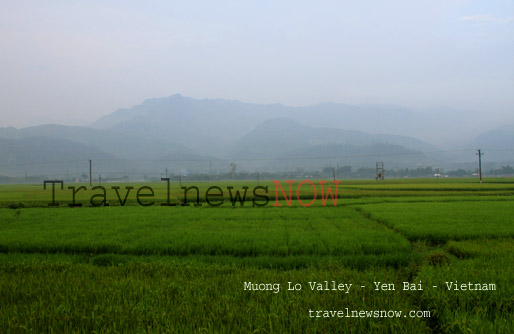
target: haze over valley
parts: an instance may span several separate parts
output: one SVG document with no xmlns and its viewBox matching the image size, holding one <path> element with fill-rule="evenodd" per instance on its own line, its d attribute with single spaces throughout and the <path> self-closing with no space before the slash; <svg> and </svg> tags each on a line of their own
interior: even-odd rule
<svg viewBox="0 0 514 334">
<path fill-rule="evenodd" d="M 480 148 L 488 153 L 487 160 L 491 168 L 513 163 L 514 126 L 505 126 L 480 133 L 458 145 L 437 144 L 419 138 L 430 138 L 430 133 L 438 133 L 449 141 L 457 128 L 463 133 L 470 120 L 464 117 L 451 119 L 427 118 L 407 108 L 381 105 L 351 105 L 332 103 L 324 103 L 303 107 L 292 107 L 278 104 L 266 105 L 219 99 L 196 99 L 175 94 L 168 97 L 148 99 L 130 108 L 120 109 L 97 120 L 88 126 L 71 126 L 52 124 L 21 128 L 6 127 L 0 129 L 0 153 L 3 158 L 0 167 L 0 175 L 14 176 L 71 173 L 87 170 L 86 162 L 90 159 L 95 160 L 95 170 L 108 174 L 131 175 L 159 175 L 165 169 L 182 173 L 227 172 L 230 162 L 236 162 L 240 171 L 254 172 L 258 171 L 319 170 L 329 166 L 374 167 L 376 161 L 383 161 L 390 169 L 427 167 L 453 169 L 475 165 L 475 149 Z"/>
</svg>

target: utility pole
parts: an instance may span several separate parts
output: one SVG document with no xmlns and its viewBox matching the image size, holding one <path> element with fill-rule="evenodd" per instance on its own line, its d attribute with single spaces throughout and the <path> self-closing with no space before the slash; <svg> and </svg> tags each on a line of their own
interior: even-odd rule
<svg viewBox="0 0 514 334">
<path fill-rule="evenodd" d="M 237 165 L 235 162 L 233 162 L 230 164 L 232 176 L 232 180 L 236 179 L 235 178 L 235 176 Z"/>
<path fill-rule="evenodd" d="M 92 161 L 90 158 L 89 162 L 90 168 L 90 188 L 92 188 Z"/>
<path fill-rule="evenodd" d="M 478 149 L 478 153 L 475 154 L 478 156 L 479 160 L 479 173 L 480 183 L 482 183 L 482 176 L 481 161 L 481 157 L 486 153 L 481 153 L 481 151 L 482 150 Z"/>
<path fill-rule="evenodd" d="M 165 172 L 165 177 L 168 178 L 168 170 L 166 167 Z"/>
<path fill-rule="evenodd" d="M 101 186 L 102 179 L 101 178 L 101 174 L 99 174 L 99 185 Z"/>
<path fill-rule="evenodd" d="M 212 183 L 212 162 L 210 159 L 209 166 L 209 182 Z"/>
<path fill-rule="evenodd" d="M 180 172 L 179 177 L 179 184 L 181 188 L 182 186 L 182 176 Z"/>
<path fill-rule="evenodd" d="M 335 173 L 335 168 L 332 168 L 333 176 L 333 180 L 335 181 L 336 180 Z"/>
</svg>

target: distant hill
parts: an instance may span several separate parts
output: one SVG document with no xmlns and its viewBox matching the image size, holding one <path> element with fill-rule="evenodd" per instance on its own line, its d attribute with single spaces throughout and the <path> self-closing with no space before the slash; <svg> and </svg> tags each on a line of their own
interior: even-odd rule
<svg viewBox="0 0 514 334">
<path fill-rule="evenodd" d="M 275 118 L 264 122 L 248 133 L 235 143 L 232 150 L 234 155 L 239 155 L 248 157 L 252 156 L 259 157 L 259 154 L 268 155 L 272 153 L 276 154 L 298 148 L 303 148 L 316 145 L 327 144 L 340 144 L 357 146 L 367 146 L 380 143 L 385 144 L 399 145 L 413 150 L 426 151 L 437 151 L 436 147 L 411 137 L 381 134 L 379 135 L 374 135 L 359 131 L 351 130 L 344 130 L 325 127 L 314 127 L 301 124 L 293 120 L 285 118 Z"/>
<path fill-rule="evenodd" d="M 244 103 L 236 101 L 220 100 L 198 100 L 182 96 L 178 94 L 167 98 L 146 100 L 141 104 L 128 109 L 121 109 L 94 122 L 91 126 L 98 129 L 107 129 L 122 133 L 134 135 L 144 138 L 151 138 L 165 140 L 173 142 L 186 143 L 188 147 L 204 154 L 221 154 L 225 152 L 227 147 L 232 144 L 255 125 L 271 117 L 275 113 L 281 113 L 288 108 L 279 105 L 269 106 Z"/>
<path fill-rule="evenodd" d="M 472 145 L 486 149 L 486 148 L 503 149 L 514 149 L 514 124 L 512 125 L 507 125 L 500 128 L 488 131 L 476 137 L 473 142 Z"/>
<path fill-rule="evenodd" d="M 160 138 L 183 143 L 187 140 L 187 146 L 199 152 L 221 154 L 229 152 L 228 147 L 235 143 L 243 136 L 260 124 L 274 118 L 287 118 L 296 120 L 299 124 L 328 128 L 352 130 L 358 129 L 363 132 L 409 135 L 426 126 L 426 119 L 421 122 L 418 115 L 402 107 L 374 105 L 360 105 L 354 106 L 332 103 L 324 103 L 306 107 L 291 107 L 278 104 L 264 105 L 217 99 L 208 99 L 198 100 L 177 94 L 166 98 L 148 99 L 141 104 L 128 109 L 121 109 L 94 122 L 91 126 L 97 129 L 108 129 L 143 137 Z"/>
<path fill-rule="evenodd" d="M 4 154 L 0 162 L 0 175 L 18 175 L 26 171 L 30 173 L 47 174 L 79 171 L 89 173 L 86 163 L 91 159 L 95 160 L 95 172 L 114 175 L 127 174 L 142 176 L 144 172 L 151 173 L 161 172 L 166 168 L 182 168 L 191 167 L 191 161 L 212 159 L 212 156 L 200 154 L 182 144 L 152 137 L 147 138 L 114 130 L 100 130 L 86 127 L 68 126 L 50 124 L 19 129 L 11 128 L 0 128 L 0 138 Z M 51 163 L 54 159 L 62 162 L 58 164 Z"/>
<path fill-rule="evenodd" d="M 164 98 L 150 99 L 130 108 L 118 110 L 97 120 L 88 127 L 68 126 L 51 124 L 19 129 L 11 128 L 0 128 L 1 149 L 0 174 L 9 174 L 30 170 L 41 173 L 54 173 L 57 167 L 48 159 L 68 161 L 60 166 L 68 172 L 87 172 L 84 161 L 95 160 L 95 173 L 104 173 L 158 177 L 167 169 L 176 174 L 219 172 L 227 172 L 231 162 L 237 162 L 238 170 L 277 170 L 300 168 L 320 169 L 330 165 L 349 164 L 355 167 L 373 168 L 376 161 L 385 161 L 387 168 L 398 167 L 434 166 L 446 167 L 458 162 L 474 164 L 474 151 L 443 151 L 417 137 L 432 131 L 451 133 L 456 126 L 465 126 L 466 119 L 446 119 L 423 116 L 403 107 L 382 105 L 350 105 L 331 103 L 323 103 L 306 107 L 291 107 L 278 104 L 264 105 L 217 99 L 194 99 L 177 94 Z M 488 148 L 486 161 L 508 161 L 514 139 L 513 127 L 505 127 L 482 134 L 467 146 Z M 501 150 L 497 155 L 491 149 Z"/>
<path fill-rule="evenodd" d="M 94 159 L 95 161 L 110 160 L 113 156 L 100 150 L 82 144 L 67 140 L 44 137 L 29 137 L 31 138 L 11 139 L 0 139 L 0 155 L 2 158 L 0 166 L 0 174 L 4 175 L 21 176 L 26 172 L 33 175 L 66 173 L 70 168 L 76 172 L 78 167 L 82 172 L 88 172 L 88 159 Z"/>
<path fill-rule="evenodd" d="M 386 160 L 400 166 L 420 164 L 426 164 L 434 160 L 421 152 L 422 150 L 431 151 L 438 150 L 434 146 L 409 137 L 389 135 L 374 135 L 358 131 L 345 130 L 307 126 L 286 118 L 276 118 L 264 122 L 240 139 L 233 147 L 231 156 L 257 160 L 248 165 L 273 168 L 288 168 L 288 166 L 318 168 L 326 167 L 330 163 L 344 163 L 356 166 L 374 165 L 377 159 Z M 259 163 L 259 159 L 264 159 L 274 157 L 275 163 Z M 286 162 L 287 158 L 296 161 Z M 301 157 L 308 158 L 302 161 Z"/>
<path fill-rule="evenodd" d="M 100 130 L 87 127 L 69 126 L 49 124 L 39 126 L 23 128 L 18 130 L 13 128 L 0 128 L 0 138 L 9 139 L 17 139 L 35 137 L 39 137 L 57 139 L 62 139 L 86 145 L 111 154 L 113 156 L 124 159 L 154 159 L 172 154 L 180 157 L 184 156 L 189 157 L 193 155 L 200 157 L 197 153 L 182 144 L 172 142 L 168 140 L 155 138 L 154 136 L 141 136 L 127 132 L 121 132 L 114 130 Z"/>
<path fill-rule="evenodd" d="M 500 128 L 486 132 L 476 137 L 468 146 L 473 148 L 480 149 L 487 154 L 483 157 L 485 161 L 514 162 L 514 124 L 506 125 Z"/>
</svg>

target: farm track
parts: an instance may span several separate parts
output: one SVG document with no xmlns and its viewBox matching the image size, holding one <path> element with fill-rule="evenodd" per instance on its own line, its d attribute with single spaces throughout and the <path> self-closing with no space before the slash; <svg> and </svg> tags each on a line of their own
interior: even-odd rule
<svg viewBox="0 0 514 334">
<path fill-rule="evenodd" d="M 411 282 L 418 274 L 422 262 L 426 262 L 426 258 L 435 251 L 440 251 L 440 247 L 437 245 L 420 245 L 411 241 L 409 241 L 411 245 L 412 251 L 419 255 L 419 260 L 412 262 L 408 267 L 408 269 L 403 277 L 404 281 Z M 355 211 L 360 213 L 363 217 L 372 222 L 386 227 L 395 233 L 399 234 L 406 237 L 403 233 L 392 226 L 379 219 L 375 219 L 365 212 L 359 207 L 352 207 Z M 442 333 L 440 329 L 441 327 L 440 319 L 436 317 L 423 319 L 430 330 L 434 333 Z M 422 304 L 419 298 L 414 298 L 418 295 L 409 294 L 410 304 L 418 308 Z M 429 310 L 434 313 L 434 308 Z M 370 205 L 375 203 L 366 203 Z M 414 202 L 406 202 L 410 204 Z"/>
</svg>

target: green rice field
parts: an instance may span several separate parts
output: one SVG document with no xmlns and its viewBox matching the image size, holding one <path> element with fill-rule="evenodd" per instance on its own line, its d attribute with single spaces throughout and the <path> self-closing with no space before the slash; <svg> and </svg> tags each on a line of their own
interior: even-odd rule
<svg viewBox="0 0 514 334">
<path fill-rule="evenodd" d="M 105 191 L 80 184 L 65 184 L 62 190 L 56 186 L 53 201 L 51 185 L 0 185 L 0 332 L 6 333 L 514 333 L 514 178 L 491 178 L 481 184 L 475 179 L 420 179 L 373 181 L 363 180 L 341 181 L 335 197 L 335 184 L 329 180 L 325 185 L 295 182 L 289 194 L 288 184 L 281 180 L 284 193 L 271 181 L 251 182 L 238 181 L 183 183 L 189 189 L 187 201 L 179 185 L 172 181 L 169 193 L 165 183 L 103 184 Z M 137 192 L 141 187 L 150 187 L 154 196 L 141 196 L 138 203 Z M 332 281 L 345 287 L 332 289 Z M 315 282 L 329 287 L 318 290 Z M 150 194 L 149 188 L 144 188 L 139 194 Z M 73 188 L 86 187 L 73 195 Z M 330 185 L 333 198 L 326 192 Z"/>
</svg>

